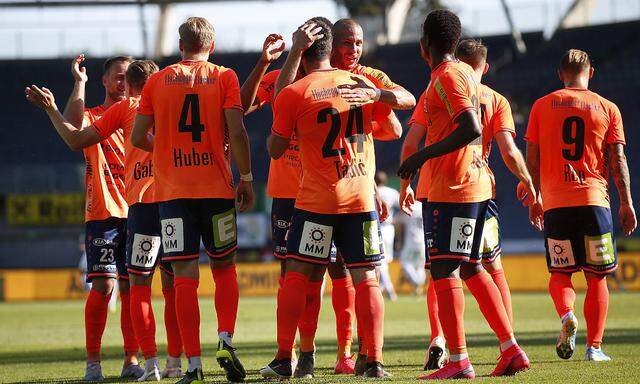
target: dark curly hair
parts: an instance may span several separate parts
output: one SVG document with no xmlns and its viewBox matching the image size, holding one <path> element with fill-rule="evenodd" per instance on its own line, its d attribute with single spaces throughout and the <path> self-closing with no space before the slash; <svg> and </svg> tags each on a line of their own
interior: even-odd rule
<svg viewBox="0 0 640 384">
<path fill-rule="evenodd" d="M 425 40 L 441 54 L 450 53 L 454 53 L 461 35 L 462 29 L 460 21 L 456 14 L 447 10 L 434 10 L 428 14 L 423 25 L 423 41 Z"/>
<path fill-rule="evenodd" d="M 332 30 L 333 23 L 324 17 L 315 17 L 308 20 L 307 23 L 312 22 L 322 29 L 320 33 L 324 35 L 323 37 L 315 41 L 303 54 L 303 59 L 314 61 L 319 61 L 327 58 L 331 55 L 333 39 Z"/>
</svg>

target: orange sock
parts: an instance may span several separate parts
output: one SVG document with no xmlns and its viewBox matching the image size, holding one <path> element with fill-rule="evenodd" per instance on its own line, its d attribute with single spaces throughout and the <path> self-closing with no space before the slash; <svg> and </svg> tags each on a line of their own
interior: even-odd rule
<svg viewBox="0 0 640 384">
<path fill-rule="evenodd" d="M 201 356 L 200 337 L 200 316 L 197 289 L 200 282 L 196 279 L 181 277 L 174 277 L 174 283 L 176 302 L 176 312 L 180 334 L 184 347 L 186 358 Z"/>
<path fill-rule="evenodd" d="M 464 322 L 463 318 L 465 305 L 464 300 L 464 296 L 461 279 L 455 278 L 443 278 L 445 279 L 432 280 L 437 294 L 437 299 L 442 328 L 451 355 L 461 354 L 466 353 L 466 343 L 464 329 Z"/>
<path fill-rule="evenodd" d="M 346 277 L 332 280 L 332 305 L 334 310 L 336 321 L 336 332 L 338 347 L 338 357 L 347 356 L 351 354 L 352 335 L 353 319 L 355 315 L 355 289 L 351 278 L 348 274 Z"/>
<path fill-rule="evenodd" d="M 476 300 L 483 315 L 498 338 L 500 343 L 506 342 L 513 338 L 513 331 L 507 313 L 503 304 L 500 292 L 487 272 L 483 270 L 465 281 L 468 288 Z"/>
<path fill-rule="evenodd" d="M 133 324 L 131 316 L 130 297 L 130 293 L 120 291 L 121 307 L 121 328 L 124 344 L 124 350 L 126 355 L 132 355 L 137 354 L 139 347 L 138 341 L 133 328 Z"/>
<path fill-rule="evenodd" d="M 609 293 L 605 276 L 587 276 L 587 291 L 584 306 L 584 316 L 586 321 L 587 331 L 587 345 L 599 348 L 602 342 L 608 309 L 609 299 Z"/>
<path fill-rule="evenodd" d="M 94 290 L 90 290 L 85 305 L 85 324 L 86 350 L 89 357 L 97 355 L 98 359 L 101 347 L 101 342 L 106 323 L 108 310 L 108 305 L 111 295 L 111 294 L 106 295 L 106 296 Z"/>
<path fill-rule="evenodd" d="M 151 286 L 139 286 L 135 285 L 130 287 L 131 315 L 133 325 L 136 337 L 140 345 L 143 355 L 147 359 L 157 356 L 157 347 L 155 339 L 156 329 L 156 324 L 151 301 Z"/>
<path fill-rule="evenodd" d="M 500 292 L 502 299 L 503 304 L 508 316 L 510 323 L 513 328 L 513 315 L 511 299 L 511 295 L 507 280 L 503 269 L 499 269 L 501 270 L 496 270 L 490 273 L 490 276 Z"/>
<path fill-rule="evenodd" d="M 571 274 L 561 273 L 551 273 L 549 284 L 549 291 L 560 319 L 569 312 L 573 312 L 576 295 L 571 279 Z"/>
<path fill-rule="evenodd" d="M 358 317 L 358 322 L 364 319 L 362 323 L 362 329 L 365 334 L 364 336 L 367 358 L 367 362 L 382 362 L 383 337 L 384 315 L 384 302 L 380 288 L 377 279 L 371 278 L 363 281 L 355 286 L 356 294 L 356 313 Z"/>
<path fill-rule="evenodd" d="M 167 339 L 167 351 L 169 356 L 179 358 L 183 351 L 182 340 L 180 336 L 180 330 L 178 324 L 176 313 L 175 289 L 173 287 L 163 289 L 163 294 L 165 302 L 164 317 Z"/>
<path fill-rule="evenodd" d="M 443 336 L 443 332 L 439 316 L 439 311 L 436 292 L 434 281 L 430 279 L 427 290 L 426 301 L 427 307 L 430 326 L 430 342 L 432 342 L 435 338 L 439 336 Z"/>
<path fill-rule="evenodd" d="M 239 292 L 236 269 L 235 265 L 230 265 L 224 268 L 212 269 L 212 273 L 215 284 L 215 306 L 218 323 L 218 333 L 227 332 L 232 335 L 234 333 L 238 310 Z"/>
<path fill-rule="evenodd" d="M 301 272 L 286 272 L 284 280 L 283 286 L 278 298 L 277 315 L 277 333 L 278 353 L 276 357 L 277 359 L 291 358 L 292 350 L 295 340 L 295 336 L 298 324 L 305 309 L 307 286 L 310 283 L 308 277 Z"/>
<path fill-rule="evenodd" d="M 315 350 L 315 334 L 317 329 L 319 313 L 321 306 L 321 289 L 323 281 L 310 281 L 307 286 L 307 290 L 305 306 L 305 310 L 303 313 L 298 326 L 300 337 L 300 352 L 311 352 Z"/>
</svg>

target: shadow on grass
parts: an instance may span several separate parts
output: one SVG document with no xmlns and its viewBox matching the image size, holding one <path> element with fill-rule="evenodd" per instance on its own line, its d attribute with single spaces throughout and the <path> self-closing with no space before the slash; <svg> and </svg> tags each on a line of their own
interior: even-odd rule
<svg viewBox="0 0 640 384">
<path fill-rule="evenodd" d="M 63 348 L 59 349 L 47 349 L 43 351 L 9 352 L 0 353 L 0 366 L 12 364 L 47 363 L 81 361 L 85 360 L 85 350 L 80 348 Z M 405 336 L 396 336 L 385 339 L 385 351 L 401 350 L 409 352 L 414 351 L 423 352 L 426 346 L 426 342 L 423 335 L 409 335 Z M 273 342 L 244 342 L 237 340 L 236 345 L 240 359 L 265 355 L 269 356 L 276 351 L 275 337 Z M 518 342 L 525 347 L 529 346 L 554 345 L 557 334 L 546 331 L 540 332 L 517 332 Z M 632 329 L 606 329 L 606 344 L 640 344 L 640 333 Z M 471 334 L 467 336 L 467 344 L 470 348 L 479 347 L 496 346 L 497 342 L 494 335 L 489 333 Z M 111 359 L 117 359 L 123 356 L 122 348 L 112 346 L 102 348 L 102 356 L 104 360 Z M 331 339 L 319 339 L 316 344 L 321 353 L 335 348 L 335 341 Z M 218 344 L 209 343 L 202 346 L 202 356 L 213 356 Z M 159 345 L 160 352 L 166 350 L 166 345 Z M 584 338 L 584 331 L 580 336 Z M 71 383 L 74 381 L 61 381 Z"/>
</svg>

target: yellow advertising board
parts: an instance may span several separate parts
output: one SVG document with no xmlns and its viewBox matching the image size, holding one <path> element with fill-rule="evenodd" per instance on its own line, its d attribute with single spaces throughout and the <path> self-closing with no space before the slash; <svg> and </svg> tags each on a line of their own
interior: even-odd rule
<svg viewBox="0 0 640 384">
<path fill-rule="evenodd" d="M 7 301 L 52 300 L 83 298 L 85 294 L 78 270 L 74 269 L 30 269 L 28 270 L 0 270 L 0 280 L 2 285 L 3 299 Z M 503 257 L 503 264 L 510 287 L 513 292 L 546 292 L 548 281 L 545 259 L 542 255 L 519 255 Z M 266 263 L 242 263 L 237 266 L 238 279 L 241 296 L 274 296 L 277 290 L 280 267 L 279 262 L 268 262 Z M 616 279 L 609 279 L 611 288 L 615 289 L 622 288 L 632 291 L 640 291 L 640 253 L 624 253 L 619 255 L 620 261 Z M 200 276 L 199 295 L 204 296 L 211 296 L 216 292 L 209 266 L 203 263 L 200 268 Z M 394 261 L 390 266 L 391 277 L 398 293 L 410 293 L 414 290 L 402 275 L 401 265 Z M 582 290 L 587 287 L 582 273 L 577 273 L 572 280 L 576 289 Z M 153 292 L 155 296 L 162 296 L 160 278 L 155 278 L 153 284 Z M 328 279 L 325 293 L 330 292 L 330 280 Z"/>
<path fill-rule="evenodd" d="M 6 203 L 7 221 L 8 225 L 59 225 L 80 224 L 84 223 L 85 207 L 84 195 L 81 193 L 70 193 L 66 194 L 30 194 L 8 195 Z"/>
</svg>

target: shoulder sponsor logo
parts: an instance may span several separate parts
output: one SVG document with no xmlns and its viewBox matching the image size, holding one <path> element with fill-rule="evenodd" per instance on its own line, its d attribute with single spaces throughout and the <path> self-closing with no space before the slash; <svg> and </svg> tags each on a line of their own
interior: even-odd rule
<svg viewBox="0 0 640 384">
<path fill-rule="evenodd" d="M 465 254 L 469 255 L 473 246 L 473 241 L 476 223 L 476 219 L 459 217 L 453 217 L 452 222 L 450 240 L 450 251 L 452 252 Z"/>
<path fill-rule="evenodd" d="M 131 253 L 131 259 L 130 263 L 134 266 L 145 268 L 153 268 L 160 250 L 161 240 L 160 236 L 152 236 L 135 233 L 134 236 Z"/>
<path fill-rule="evenodd" d="M 550 261 L 550 266 L 558 268 L 565 267 L 571 267 L 576 265 L 576 264 L 572 247 L 570 240 L 558 240 L 550 238 L 547 238 L 547 244 Z"/>
<path fill-rule="evenodd" d="M 333 227 L 320 224 L 308 221 L 307 220 L 304 224 L 298 251 L 300 254 L 324 259 L 329 257 L 331 248 Z"/>
<path fill-rule="evenodd" d="M 177 252 L 184 252 L 184 235 L 183 218 L 172 218 L 161 220 L 162 234 L 162 242 L 163 248 L 166 253 Z"/>
</svg>

